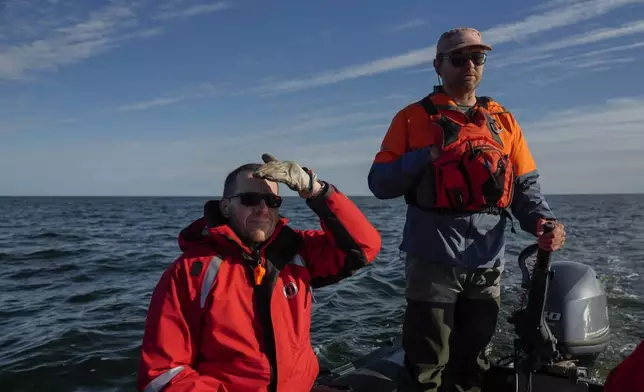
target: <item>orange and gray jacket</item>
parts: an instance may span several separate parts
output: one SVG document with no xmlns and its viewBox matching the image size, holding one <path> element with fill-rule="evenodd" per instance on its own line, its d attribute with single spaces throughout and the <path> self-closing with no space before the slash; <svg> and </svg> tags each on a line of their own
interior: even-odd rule
<svg viewBox="0 0 644 392">
<path fill-rule="evenodd" d="M 410 204 L 407 209 L 406 221 L 400 250 L 429 261 L 463 267 L 486 268 L 502 265 L 504 261 L 506 219 L 504 215 L 476 212 L 439 213 L 420 208 L 416 205 Z M 421 102 L 408 105 L 395 115 L 372 165 L 368 178 L 370 190 L 378 199 L 391 199 L 411 195 L 419 185 L 419 180 L 432 162 L 429 146 L 441 143 L 442 133 L 431 125 L 429 116 Z M 539 174 L 520 127 L 512 115 L 493 99 L 480 99 L 476 106 L 484 107 L 500 129 L 499 135 L 514 170 L 515 180 L 510 211 L 518 220 L 522 229 L 536 236 L 538 218 L 556 219 L 544 197 L 539 182 Z M 461 123 L 467 123 L 469 119 L 449 96 L 444 93 L 441 87 L 436 87 L 429 98 L 440 114 Z"/>
</svg>

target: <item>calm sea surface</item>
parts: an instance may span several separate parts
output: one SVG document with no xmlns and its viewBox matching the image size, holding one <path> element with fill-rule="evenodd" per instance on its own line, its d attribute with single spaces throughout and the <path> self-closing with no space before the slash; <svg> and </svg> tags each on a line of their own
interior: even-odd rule
<svg viewBox="0 0 644 392">
<path fill-rule="evenodd" d="M 0 259 L 3 269 L 0 280 L 0 391 L 128 391 L 133 390 L 146 311 L 152 290 L 163 271 L 179 254 L 176 238 L 179 230 L 201 214 L 204 199 L 194 198 L 0 198 Z M 579 261 L 591 265 L 603 279 L 609 298 L 612 340 L 607 352 L 601 357 L 595 376 L 601 379 L 644 338 L 644 195 L 551 196 L 549 200 L 555 212 L 567 228 L 567 247 L 554 255 L 554 259 Z M 383 248 L 375 263 L 347 281 L 315 292 L 312 338 L 322 366 L 332 367 L 366 354 L 400 333 L 404 306 L 404 271 L 397 248 L 401 238 L 405 208 L 403 201 L 382 201 L 367 197 L 353 199 L 382 233 Z M 499 358 L 511 351 L 512 328 L 505 320 L 519 298 L 520 273 L 516 263 L 518 252 L 531 243 L 528 235 L 509 232 L 507 272 L 503 280 L 502 314 L 492 346 L 492 357 Z M 316 228 L 316 218 L 300 199 L 287 199 L 282 212 L 298 228 Z"/>
</svg>

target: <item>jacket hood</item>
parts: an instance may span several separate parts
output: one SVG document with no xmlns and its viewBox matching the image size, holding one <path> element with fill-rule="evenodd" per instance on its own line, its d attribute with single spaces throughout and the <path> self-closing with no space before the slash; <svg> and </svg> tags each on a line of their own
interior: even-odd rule
<svg viewBox="0 0 644 392">
<path fill-rule="evenodd" d="M 178 243 L 180 250 L 184 252 L 193 247 L 215 242 L 224 238 L 234 241 L 241 247 L 248 250 L 247 248 L 228 224 L 228 219 L 223 216 L 219 206 L 220 200 L 209 200 L 204 205 L 204 212 L 203 216 L 195 220 L 181 231 L 178 236 Z M 289 220 L 281 216 L 272 235 L 273 238 Z"/>
</svg>

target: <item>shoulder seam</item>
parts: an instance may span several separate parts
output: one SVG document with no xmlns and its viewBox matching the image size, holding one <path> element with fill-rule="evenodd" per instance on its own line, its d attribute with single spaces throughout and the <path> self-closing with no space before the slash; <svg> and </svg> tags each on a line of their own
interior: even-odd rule
<svg viewBox="0 0 644 392">
<path fill-rule="evenodd" d="M 512 114 L 507 108 L 502 105 L 497 101 L 492 101 L 492 103 L 494 107 L 494 109 L 501 109 L 501 111 L 494 111 L 496 112 L 489 111 L 490 114 Z"/>
</svg>

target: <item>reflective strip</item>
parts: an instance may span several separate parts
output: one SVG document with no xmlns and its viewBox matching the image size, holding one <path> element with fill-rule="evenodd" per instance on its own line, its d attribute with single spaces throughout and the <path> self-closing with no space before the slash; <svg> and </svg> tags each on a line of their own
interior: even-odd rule
<svg viewBox="0 0 644 392">
<path fill-rule="evenodd" d="M 181 372 L 184 368 L 183 366 L 179 366 L 169 370 L 158 376 L 145 387 L 144 392 L 158 392 L 162 390 L 173 378 Z"/>
<path fill-rule="evenodd" d="M 214 282 L 216 276 L 221 263 L 222 263 L 222 259 L 216 256 L 214 256 L 208 267 L 207 271 L 202 284 L 200 302 L 201 307 L 202 309 L 205 305 L 206 300 Z"/>
<path fill-rule="evenodd" d="M 306 264 L 299 254 L 296 254 L 292 261 L 292 264 L 300 266 L 306 268 Z"/>
</svg>

